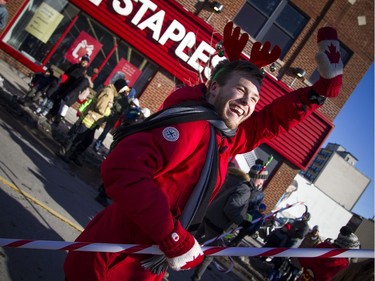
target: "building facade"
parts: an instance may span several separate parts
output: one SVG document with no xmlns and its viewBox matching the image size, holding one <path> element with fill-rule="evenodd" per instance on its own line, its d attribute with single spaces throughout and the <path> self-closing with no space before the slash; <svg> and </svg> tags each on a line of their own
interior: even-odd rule
<svg viewBox="0 0 375 281">
<path fill-rule="evenodd" d="M 273 154 L 276 164 L 266 190 L 266 204 L 273 207 L 300 169 L 305 169 L 316 154 L 333 127 L 333 121 L 373 61 L 373 28 L 374 24 L 373 1 L 359 0 L 292 1 L 282 0 L 243 0 L 239 1 L 223 0 L 219 1 L 195 0 L 137 0 L 12 0 L 7 5 L 10 16 L 8 24 L 0 33 L 0 58 L 25 73 L 42 70 L 47 67 L 52 67 L 60 73 L 86 53 L 91 57 L 90 67 L 96 89 L 111 82 L 116 75 L 125 75 L 135 89 L 142 104 L 155 112 L 169 93 L 177 87 L 205 82 L 209 79 L 211 67 L 221 59 L 215 46 L 222 40 L 222 32 L 226 22 L 233 21 L 251 36 L 243 55 L 244 59 L 250 52 L 252 44 L 256 41 L 270 41 L 272 45 L 278 44 L 282 49 L 281 58 L 274 64 L 265 68 L 267 74 L 262 91 L 262 97 L 258 110 L 275 98 L 297 88 L 311 85 L 317 78 L 314 56 L 317 50 L 316 37 L 319 28 L 327 25 L 336 27 L 342 45 L 341 52 L 345 64 L 343 89 L 339 97 L 328 101 L 315 113 L 291 132 L 261 147 L 262 154 Z"/>
<path fill-rule="evenodd" d="M 338 144 L 328 143 L 326 147 L 321 149 L 307 169 L 301 172 L 302 175 L 311 182 L 319 189 L 339 204 L 348 210 L 351 211 L 369 184 L 371 180 L 366 176 L 356 169 L 355 165 L 357 160 L 351 153 L 346 151 L 345 148 Z"/>
</svg>

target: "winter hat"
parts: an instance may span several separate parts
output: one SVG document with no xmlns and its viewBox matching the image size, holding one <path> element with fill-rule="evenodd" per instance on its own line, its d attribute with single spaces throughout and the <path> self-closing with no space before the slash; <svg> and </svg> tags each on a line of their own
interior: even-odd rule
<svg viewBox="0 0 375 281">
<path fill-rule="evenodd" d="M 360 247 L 360 243 L 358 238 L 353 232 L 351 228 L 347 226 L 343 226 L 340 230 L 340 232 L 337 238 L 337 239 L 334 240 L 334 244 L 340 247 L 340 248 L 349 249 L 359 249 Z"/>
<path fill-rule="evenodd" d="M 262 203 L 258 206 L 258 210 L 264 210 L 265 211 L 267 207 L 266 206 L 264 203 Z"/>
<path fill-rule="evenodd" d="M 127 84 L 125 80 L 121 78 L 119 79 L 114 82 L 114 86 L 116 89 L 118 93 L 120 93 L 126 90 Z"/>
<path fill-rule="evenodd" d="M 84 55 L 83 57 L 82 55 L 81 61 L 87 61 L 89 64 L 90 60 L 90 59 L 88 55 Z"/>
<path fill-rule="evenodd" d="M 150 109 L 149 109 L 145 107 L 146 108 L 142 108 L 141 110 L 141 114 L 142 113 L 144 118 L 146 118 L 150 116 L 151 114 L 151 113 Z"/>
<path fill-rule="evenodd" d="M 249 174 L 250 178 L 255 179 L 267 179 L 268 177 L 268 171 L 264 169 L 263 168 L 263 162 L 261 159 L 257 159 L 255 162 L 255 166 L 254 164 L 250 169 Z"/>
</svg>

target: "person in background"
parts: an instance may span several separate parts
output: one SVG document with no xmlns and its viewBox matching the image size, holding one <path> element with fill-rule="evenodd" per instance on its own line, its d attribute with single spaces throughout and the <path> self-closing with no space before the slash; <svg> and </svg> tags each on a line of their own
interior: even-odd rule
<svg viewBox="0 0 375 281">
<path fill-rule="evenodd" d="M 0 0 L 0 30 L 4 29 L 8 21 L 9 14 L 7 9 L 6 5 L 8 2 L 8 0 Z"/>
<path fill-rule="evenodd" d="M 86 71 L 84 75 L 84 76 L 77 79 L 75 83 L 69 88 L 70 90 L 65 92 L 64 96 L 61 98 L 60 102 L 60 106 L 59 110 L 55 119 L 54 125 L 58 125 L 61 120 L 65 117 L 69 108 L 70 107 L 75 103 L 80 100 L 79 97 L 80 95 L 85 97 L 81 97 L 84 101 L 90 93 L 90 90 L 93 86 L 90 75 L 89 77 Z"/>
<path fill-rule="evenodd" d="M 292 228 L 291 231 L 290 235 L 294 241 L 295 244 L 297 244 L 306 236 L 309 231 L 310 228 L 309 227 L 308 222 L 311 218 L 311 214 L 307 211 L 303 213 L 302 217 L 295 220 L 291 223 Z"/>
<path fill-rule="evenodd" d="M 269 174 L 267 170 L 263 168 L 264 164 L 263 160 L 259 159 L 258 158 L 255 162 L 255 164 L 250 169 L 249 174 L 250 178 L 251 194 L 249 201 L 248 209 L 248 213 L 252 213 L 254 210 L 258 210 L 259 209 L 259 205 L 263 202 L 264 198 L 264 194 L 263 187 L 264 183 L 267 179 Z"/>
<path fill-rule="evenodd" d="M 316 246 L 318 244 L 323 242 L 319 234 L 319 229 L 318 225 L 315 225 L 312 230 L 305 235 L 299 247 L 300 248 L 312 248 Z"/>
<path fill-rule="evenodd" d="M 264 221 L 262 218 L 265 214 L 266 208 L 267 208 L 265 204 L 261 203 L 260 205 L 259 203 L 258 209 L 254 210 L 250 213 L 249 212 L 250 218 L 250 226 L 246 228 L 242 228 L 237 235 L 237 236 L 230 241 L 229 246 L 234 247 L 238 246 L 242 239 L 246 237 L 246 236 L 250 236 L 256 233 L 262 225 Z M 251 221 L 255 221 L 258 220 L 258 221 L 254 223 Z"/>
<path fill-rule="evenodd" d="M 323 242 L 319 234 L 319 229 L 318 225 L 315 225 L 312 230 L 305 235 L 301 243 L 298 247 L 301 248 L 313 248 L 317 245 Z M 291 264 L 294 268 L 295 276 L 300 276 L 301 273 L 302 275 L 302 266 L 301 266 L 298 258 L 292 256 L 291 260 Z"/>
<path fill-rule="evenodd" d="M 217 237 L 233 226 L 247 228 L 250 224 L 247 218 L 247 211 L 251 190 L 249 184 L 250 179 L 249 175 L 240 169 L 235 167 L 229 167 L 228 170 L 226 179 L 220 191 L 208 208 L 205 216 L 195 236 L 197 240 L 200 244 L 213 238 Z M 206 256 L 203 261 L 196 269 L 191 279 L 195 281 L 201 280 L 204 273 L 213 260 L 213 256 Z M 208 245 L 214 246 L 220 245 L 221 240 L 217 240 Z"/>
<path fill-rule="evenodd" d="M 330 281 L 339 271 L 346 269 L 349 265 L 351 261 L 347 258 L 299 258 L 299 261 L 304 270 L 298 280 L 309 280 Z M 342 226 L 337 237 L 332 243 L 328 240 L 317 245 L 316 248 L 330 248 L 353 249 L 360 249 L 360 242 L 357 236 L 353 232 L 351 228 L 347 226 Z"/>
<path fill-rule="evenodd" d="M 104 127 L 102 132 L 95 142 L 93 148 L 95 152 L 99 152 L 99 151 L 102 146 L 105 139 L 107 135 L 114 126 L 115 124 L 122 115 L 123 114 L 129 110 L 129 102 L 128 97 L 130 89 L 127 85 L 125 91 L 121 93 L 115 98 L 114 105 L 111 111 L 111 113 L 106 119 L 106 123 Z"/>
<path fill-rule="evenodd" d="M 45 93 L 45 95 L 42 101 L 39 105 L 34 112 L 36 114 L 40 116 L 41 117 L 46 117 L 49 112 L 52 108 L 54 103 L 54 96 L 56 92 L 60 85 L 61 84 L 65 82 L 67 78 L 67 76 L 63 74 L 58 78 L 55 77 L 51 84 L 48 88 Z"/>
<path fill-rule="evenodd" d="M 53 106 L 49 113 L 49 122 L 54 125 L 58 126 L 63 117 L 59 113 L 62 99 L 66 96 L 71 92 L 72 92 L 77 85 L 76 83 L 87 74 L 87 67 L 90 61 L 89 55 L 84 55 L 79 62 L 70 66 L 64 73 L 66 77 L 65 82 L 61 83 L 55 93 L 50 97 L 53 98 Z"/>
<path fill-rule="evenodd" d="M 52 85 L 52 88 L 57 78 L 53 76 L 53 70 L 49 67 L 44 73 L 38 72 L 34 74 L 32 79 L 29 84 L 30 88 L 30 89 L 25 96 L 25 97 L 19 100 L 20 103 L 28 106 L 32 104 L 32 102 L 37 102 L 35 103 L 39 104 L 39 100 Z"/>
<path fill-rule="evenodd" d="M 193 234 L 202 221 L 207 208 L 220 191 L 226 177 L 229 160 L 238 154 L 252 151 L 261 144 L 289 131 L 319 108 L 327 97 L 335 98 L 341 90 L 343 66 L 340 59 L 340 47 L 335 29 L 326 26 L 318 31 L 319 50 L 317 56 L 318 68 L 321 78 L 311 86 L 293 91 L 276 99 L 258 111 L 254 110 L 261 97 L 260 91 L 263 75 L 261 68 L 277 59 L 282 51 L 278 47 L 270 52 L 255 48 L 252 53 L 252 61 L 240 60 L 242 51 L 249 37 L 239 40 L 240 28 L 236 27 L 232 35 L 233 22 L 229 22 L 225 27 L 223 45 L 229 60 L 223 60 L 216 65 L 207 84 L 183 87 L 171 93 L 163 103 L 161 112 L 155 113 L 141 123 L 132 125 L 140 130 L 126 136 L 127 127 L 117 132 L 110 152 L 101 165 L 101 176 L 107 194 L 113 202 L 93 218 L 75 241 L 90 242 L 154 245 L 158 245 L 163 255 L 144 255 L 140 254 L 69 251 L 64 266 L 66 281 L 88 280 L 92 281 L 135 280 L 162 280 L 168 265 L 171 270 L 188 270 L 197 266 L 204 260 L 204 254 Z M 327 55 L 328 50 L 334 50 L 338 60 L 330 61 Z"/>
<path fill-rule="evenodd" d="M 72 161 L 79 166 L 83 165 L 80 158 L 83 153 L 91 144 L 94 138 L 95 130 L 105 122 L 106 117 L 109 116 L 113 106 L 114 100 L 117 96 L 126 90 L 127 84 L 124 79 L 119 79 L 114 84 L 110 84 L 103 89 L 97 96 L 95 100 L 91 103 L 85 114 L 81 116 L 82 120 L 81 122 L 77 123 L 74 134 L 68 139 L 68 142 L 61 146 L 57 154 L 65 161 L 68 162 Z"/>
</svg>

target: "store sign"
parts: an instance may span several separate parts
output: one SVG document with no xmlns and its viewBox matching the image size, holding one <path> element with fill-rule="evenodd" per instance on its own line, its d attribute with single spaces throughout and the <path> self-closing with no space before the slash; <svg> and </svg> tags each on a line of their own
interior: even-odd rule
<svg viewBox="0 0 375 281">
<path fill-rule="evenodd" d="M 37 9 L 34 14 L 30 21 L 25 28 L 26 31 L 44 43 L 48 43 L 47 42 L 63 18 L 63 15 L 61 14 L 46 3 L 42 3 Z"/>
<path fill-rule="evenodd" d="M 211 67 L 216 65 L 217 63 L 225 58 L 217 56 L 217 50 L 205 41 L 197 42 L 196 33 L 189 31 L 176 19 L 170 22 L 165 20 L 166 14 L 165 10 L 158 10 L 158 5 L 149 0 L 112 0 L 112 9 L 120 16 L 128 16 L 132 14 L 131 23 L 139 29 L 151 31 L 153 39 L 163 46 L 170 41 L 178 43 L 178 46 L 174 50 L 175 55 L 182 60 L 199 73 L 203 73 L 208 78 L 211 72 Z M 103 0 L 87 0 L 98 7 L 101 4 Z"/>
<path fill-rule="evenodd" d="M 65 56 L 64 56 L 70 63 L 74 64 L 80 61 L 81 57 L 87 54 L 90 58 L 90 62 L 94 59 L 102 47 L 102 44 L 94 38 L 90 36 L 90 35 L 83 31 L 82 31 L 73 43 L 65 54 Z"/>
<path fill-rule="evenodd" d="M 104 85 L 109 85 L 107 84 L 113 83 L 120 78 L 124 79 L 129 81 L 129 86 L 132 87 L 135 82 L 141 74 L 142 72 L 136 67 L 127 61 L 123 58 L 121 58 L 116 66 L 112 71 L 105 82 Z"/>
</svg>

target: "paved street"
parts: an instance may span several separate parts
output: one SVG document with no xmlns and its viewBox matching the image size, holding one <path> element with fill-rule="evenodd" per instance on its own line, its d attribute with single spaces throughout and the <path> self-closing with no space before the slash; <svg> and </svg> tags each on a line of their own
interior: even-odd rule
<svg viewBox="0 0 375 281">
<path fill-rule="evenodd" d="M 74 112 L 70 112 L 67 117 L 68 121 L 55 130 L 43 119 L 38 119 L 31 110 L 19 105 L 12 96 L 22 96 L 27 87 L 28 78 L 20 75 L 0 61 L 1 75 L 6 79 L 0 89 L 0 188 L 0 238 L 63 241 L 73 241 L 92 217 L 100 211 L 103 207 L 94 200 L 100 183 L 99 168 L 102 158 L 94 153 L 91 149 L 85 154 L 83 167 L 66 163 L 56 156 L 56 152 L 65 132 L 76 118 Z M 0 280 L 8 281 L 35 280 L 45 281 L 50 280 L 64 280 L 62 265 L 66 254 L 65 251 L 4 248 L 0 248 Z M 204 276 L 204 281 L 223 280 L 233 281 L 244 280 L 263 280 L 257 272 L 250 273 L 245 264 L 239 267 L 237 262 L 235 271 L 226 274 L 219 272 L 215 266 L 211 267 Z M 193 271 L 185 272 L 170 272 L 169 280 L 190 280 Z M 226 268 L 231 264 L 219 257 L 218 261 Z M 110 139 L 104 144 L 108 147 Z"/>
</svg>

